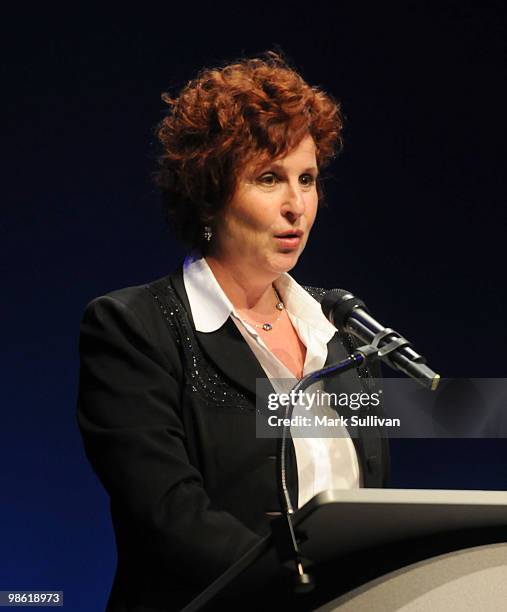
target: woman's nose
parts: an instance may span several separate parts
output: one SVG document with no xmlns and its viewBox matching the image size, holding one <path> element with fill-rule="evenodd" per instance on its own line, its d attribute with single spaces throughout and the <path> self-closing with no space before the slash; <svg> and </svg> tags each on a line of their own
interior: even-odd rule
<svg viewBox="0 0 507 612">
<path fill-rule="evenodd" d="M 297 185 L 287 184 L 287 189 L 284 195 L 284 201 L 282 205 L 282 213 L 287 216 L 300 217 L 305 212 L 305 204 L 304 195 L 298 183 Z"/>
</svg>

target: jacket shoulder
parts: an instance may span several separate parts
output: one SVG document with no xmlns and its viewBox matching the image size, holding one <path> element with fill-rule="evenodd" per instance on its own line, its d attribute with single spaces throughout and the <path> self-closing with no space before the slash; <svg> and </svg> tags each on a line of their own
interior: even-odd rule
<svg viewBox="0 0 507 612">
<path fill-rule="evenodd" d="M 172 339 L 171 345 L 178 345 L 179 335 L 172 321 L 173 317 L 165 316 L 172 310 L 171 306 L 176 299 L 170 285 L 172 275 L 168 275 L 143 284 L 130 286 L 114 290 L 94 298 L 86 306 L 83 312 L 81 326 L 98 325 L 110 330 L 114 328 L 121 330 L 134 326 L 139 330 L 143 330 L 145 337 L 149 338 L 158 345 L 163 346 L 165 351 L 169 351 L 168 338 L 168 332 Z"/>
<path fill-rule="evenodd" d="M 146 315 L 153 315 L 156 310 L 154 296 L 158 295 L 166 297 L 172 296 L 171 280 L 174 275 L 167 275 L 165 276 L 142 284 L 129 286 L 113 290 L 98 296 L 89 301 L 86 306 L 85 311 L 107 304 L 115 303 L 120 307 L 125 307 L 139 317 L 144 319 Z"/>
<path fill-rule="evenodd" d="M 314 299 L 320 303 L 324 297 L 328 290 L 328 289 L 321 288 L 310 286 L 303 286 L 303 290 L 304 288 Z"/>
<path fill-rule="evenodd" d="M 174 275 L 167 275 L 165 276 L 142 284 L 129 286 L 114 290 L 93 299 L 92 302 L 106 298 L 112 299 L 122 303 L 133 310 L 142 307 L 143 303 L 154 299 L 152 294 L 157 293 L 165 295 L 169 294 L 171 290 L 171 279 Z"/>
</svg>

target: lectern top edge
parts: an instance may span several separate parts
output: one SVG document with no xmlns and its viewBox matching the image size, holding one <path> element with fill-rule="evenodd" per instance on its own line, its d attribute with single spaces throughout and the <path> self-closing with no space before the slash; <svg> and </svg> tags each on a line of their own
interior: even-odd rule
<svg viewBox="0 0 507 612">
<path fill-rule="evenodd" d="M 507 506 L 507 491 L 458 490 L 424 489 L 383 489 L 366 488 L 360 489 L 326 490 L 316 495 L 296 513 L 302 518 L 320 506 L 331 503 L 352 504 L 394 504 L 419 505 L 423 504 L 440 505 L 462 505 Z"/>
</svg>

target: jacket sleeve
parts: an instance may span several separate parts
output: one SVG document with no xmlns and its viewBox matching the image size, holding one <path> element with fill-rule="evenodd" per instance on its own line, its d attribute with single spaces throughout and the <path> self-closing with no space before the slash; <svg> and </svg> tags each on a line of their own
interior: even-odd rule
<svg viewBox="0 0 507 612">
<path fill-rule="evenodd" d="M 179 413 L 179 402 L 182 384 L 182 368 L 176 343 L 169 333 L 162 342 L 150 336 L 140 317 L 123 301 L 108 295 L 90 301 L 83 315 L 79 347 L 81 364 L 78 398 L 78 420 L 89 460 L 115 505 L 121 507 L 121 512 L 136 529 L 147 550 L 158 557 L 163 568 L 172 574 L 179 573 L 187 581 L 201 587 L 217 577 L 259 541 L 260 537 L 228 513 L 210 509 L 210 501 L 204 489 L 201 473 L 189 462 L 185 445 L 185 433 Z"/>
</svg>

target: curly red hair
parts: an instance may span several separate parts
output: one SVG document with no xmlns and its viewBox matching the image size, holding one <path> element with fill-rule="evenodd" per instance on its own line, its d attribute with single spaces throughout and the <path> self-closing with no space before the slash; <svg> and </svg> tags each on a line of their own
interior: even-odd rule
<svg viewBox="0 0 507 612">
<path fill-rule="evenodd" d="M 178 235 L 192 247 L 199 247 L 204 251 L 206 246 L 202 238 L 204 225 L 211 224 L 215 215 L 231 199 L 240 169 L 254 160 L 264 163 L 268 159 L 282 158 L 308 134 L 314 138 L 318 165 L 322 169 L 334 155 L 337 145 L 341 145 L 342 118 L 339 106 L 330 96 L 318 88 L 309 86 L 278 54 L 269 51 L 264 58 L 247 59 L 219 68 L 202 70 L 196 78 L 188 83 L 175 99 L 165 92 L 161 97 L 169 107 L 168 113 L 155 130 L 163 149 L 155 179 L 161 192 L 163 205 L 169 222 Z"/>
</svg>

